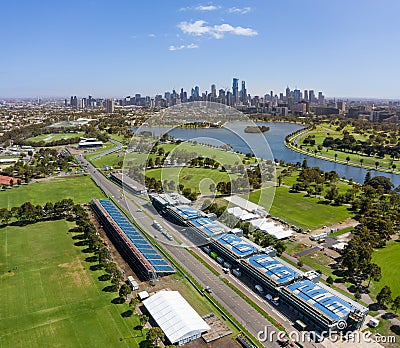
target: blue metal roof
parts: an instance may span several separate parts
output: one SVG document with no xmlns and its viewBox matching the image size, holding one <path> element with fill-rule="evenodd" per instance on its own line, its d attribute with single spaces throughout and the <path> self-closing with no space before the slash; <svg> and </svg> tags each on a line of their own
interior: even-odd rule
<svg viewBox="0 0 400 348">
<path fill-rule="evenodd" d="M 232 252 L 236 254 L 241 257 L 245 257 L 257 252 L 257 248 L 245 242 L 244 240 L 237 236 L 233 234 L 225 234 L 217 238 L 218 241 L 226 247 L 230 248 Z"/>
<path fill-rule="evenodd" d="M 179 205 L 181 206 L 176 206 L 174 207 L 177 213 L 185 218 L 190 220 L 198 217 L 202 216 L 202 213 L 199 211 L 189 206 L 183 205 Z"/>
<path fill-rule="evenodd" d="M 353 310 L 353 306 L 345 301 L 335 296 L 315 283 L 309 280 L 303 280 L 288 286 L 288 288 L 303 299 L 314 306 L 333 319 L 338 320 L 346 318 L 349 313 Z"/>
<path fill-rule="evenodd" d="M 206 233 L 211 236 L 221 233 L 226 231 L 218 224 L 214 221 L 208 218 L 204 217 L 200 218 L 199 218 L 192 220 L 192 223 L 202 231 Z"/>
<path fill-rule="evenodd" d="M 265 254 L 261 254 L 254 256 L 250 257 L 249 261 L 251 265 L 257 268 L 262 271 L 278 283 L 283 284 L 287 283 L 300 276 L 299 274 L 285 266 L 276 259 Z"/>
<path fill-rule="evenodd" d="M 107 212 L 130 240 L 141 253 L 154 267 L 156 271 L 163 272 L 174 272 L 174 270 L 167 262 L 141 234 L 137 231 L 131 223 L 115 205 L 112 201 L 108 200 L 99 200 L 100 203 Z"/>
</svg>

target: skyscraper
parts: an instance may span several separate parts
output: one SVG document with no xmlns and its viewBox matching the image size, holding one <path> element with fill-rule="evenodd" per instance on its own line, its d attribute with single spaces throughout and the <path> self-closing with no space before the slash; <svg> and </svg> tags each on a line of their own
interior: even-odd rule
<svg viewBox="0 0 400 348">
<path fill-rule="evenodd" d="M 247 104 L 247 93 L 245 81 L 242 81 L 241 84 L 240 99 L 243 104 Z"/>
<path fill-rule="evenodd" d="M 235 78 L 233 78 L 232 93 L 232 101 L 233 105 L 237 105 L 238 103 L 239 96 L 238 91 L 239 93 L 238 87 L 238 83 L 239 79 Z"/>
<path fill-rule="evenodd" d="M 216 93 L 216 86 L 217 85 L 213 84 L 211 86 L 211 96 L 214 98 L 216 98 L 217 94 Z"/>
<path fill-rule="evenodd" d="M 294 101 L 295 103 L 299 103 L 301 99 L 301 92 L 300 90 L 296 88 L 293 93 L 294 95 Z"/>
<path fill-rule="evenodd" d="M 309 100 L 308 90 L 304 90 L 304 94 L 303 99 L 308 102 Z"/>
<path fill-rule="evenodd" d="M 290 96 L 290 91 L 291 93 L 289 86 L 287 86 L 286 91 L 286 99 L 288 100 Z"/>
<path fill-rule="evenodd" d="M 316 99 L 315 96 L 314 90 L 309 90 L 309 101 L 310 103 L 314 103 Z"/>
<path fill-rule="evenodd" d="M 112 99 L 107 99 L 106 102 L 106 113 L 113 113 L 114 111 L 114 100 Z"/>
</svg>

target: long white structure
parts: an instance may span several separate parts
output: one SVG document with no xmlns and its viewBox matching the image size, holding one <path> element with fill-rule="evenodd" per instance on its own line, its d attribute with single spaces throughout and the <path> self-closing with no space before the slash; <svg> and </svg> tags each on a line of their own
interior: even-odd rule
<svg viewBox="0 0 400 348">
<path fill-rule="evenodd" d="M 168 339 L 173 344 L 178 343 L 176 344 L 182 345 L 192 340 L 199 338 L 203 332 L 210 330 L 210 326 L 206 323 L 190 305 L 181 295 L 178 291 L 160 291 L 142 302 L 150 314 L 163 331 Z"/>
</svg>

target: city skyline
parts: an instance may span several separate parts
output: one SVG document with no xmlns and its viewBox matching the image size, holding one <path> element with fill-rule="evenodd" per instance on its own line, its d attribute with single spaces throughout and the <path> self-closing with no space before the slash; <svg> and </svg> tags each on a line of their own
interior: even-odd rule
<svg viewBox="0 0 400 348">
<path fill-rule="evenodd" d="M 38 3 L 24 0 L 4 5 L 4 13 L 9 13 L 0 25 L 0 33 L 5 48 L 0 58 L 0 98 L 35 97 L 79 95 L 95 95 L 103 97 L 119 97 L 139 92 L 145 95 L 154 95 L 163 91 L 183 88 L 188 91 L 196 84 L 203 90 L 209 90 L 211 83 L 223 88 L 231 88 L 231 76 L 240 76 L 239 89 L 241 80 L 248 81 L 247 91 L 253 95 L 263 96 L 271 91 L 284 90 L 288 84 L 292 88 L 322 90 L 327 97 L 370 98 L 399 99 L 398 84 L 400 78 L 396 59 L 400 50 L 397 44 L 396 14 L 400 8 L 399 2 L 386 0 L 379 2 L 366 1 L 361 5 L 351 2 L 337 1 L 334 6 L 314 0 L 271 3 L 261 1 L 197 2 L 178 1 L 173 3 L 133 3 L 126 1 L 111 9 L 106 1 L 91 1 L 84 4 L 75 0 L 56 3 L 45 1 Z"/>
</svg>

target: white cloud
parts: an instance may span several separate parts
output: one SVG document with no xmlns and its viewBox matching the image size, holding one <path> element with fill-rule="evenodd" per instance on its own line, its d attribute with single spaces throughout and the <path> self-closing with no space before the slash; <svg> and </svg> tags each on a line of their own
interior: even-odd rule
<svg viewBox="0 0 400 348">
<path fill-rule="evenodd" d="M 149 36 L 148 37 L 154 38 L 157 36 L 155 34 L 151 33 L 147 35 Z"/>
<path fill-rule="evenodd" d="M 190 43 L 192 44 L 184 45 L 175 46 L 173 45 L 169 46 L 168 49 L 170 51 L 174 51 L 186 49 L 195 49 L 200 47 L 196 44 Z"/>
<path fill-rule="evenodd" d="M 194 22 L 182 22 L 178 24 L 178 28 L 182 30 L 183 33 L 196 36 L 209 35 L 217 39 L 222 39 L 226 33 L 242 36 L 253 36 L 258 35 L 257 31 L 250 28 L 245 28 L 238 26 L 235 27 L 229 24 L 223 23 L 225 24 L 210 26 L 206 22 L 202 20 L 198 20 Z"/>
<path fill-rule="evenodd" d="M 217 6 L 211 5 L 204 6 L 200 5 L 200 6 L 195 7 L 195 10 L 200 11 L 214 11 L 219 9 L 221 7 Z"/>
<path fill-rule="evenodd" d="M 217 10 L 221 8 L 220 6 L 210 5 L 198 5 L 200 6 L 192 7 L 183 7 L 178 10 L 181 11 L 188 11 L 192 10 L 199 11 L 213 11 Z"/>
<path fill-rule="evenodd" d="M 241 14 L 246 14 L 252 11 L 251 7 L 238 8 L 236 7 L 232 7 L 228 9 L 229 14 L 230 13 Z"/>
</svg>

